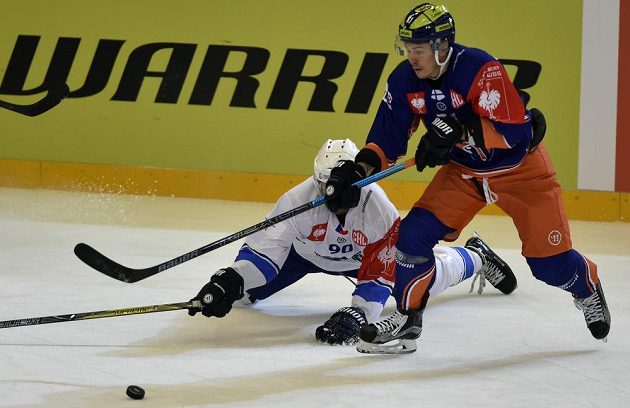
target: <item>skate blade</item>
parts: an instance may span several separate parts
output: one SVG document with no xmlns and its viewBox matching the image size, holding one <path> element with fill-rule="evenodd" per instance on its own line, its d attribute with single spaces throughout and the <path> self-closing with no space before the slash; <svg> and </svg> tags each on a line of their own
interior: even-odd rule
<svg viewBox="0 0 630 408">
<path fill-rule="evenodd" d="M 412 339 L 399 339 L 383 344 L 371 343 L 360 340 L 359 341 L 356 348 L 358 352 L 369 354 L 407 354 L 415 352 L 417 348 L 416 341 Z"/>
</svg>

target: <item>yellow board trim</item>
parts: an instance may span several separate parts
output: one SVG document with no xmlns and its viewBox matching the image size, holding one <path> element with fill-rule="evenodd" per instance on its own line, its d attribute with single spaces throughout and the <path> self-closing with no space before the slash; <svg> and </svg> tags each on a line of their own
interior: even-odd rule
<svg viewBox="0 0 630 408">
<path fill-rule="evenodd" d="M 620 215 L 619 220 L 622 221 L 626 222 L 630 222 L 630 193 L 621 193 L 620 198 Z"/>
<path fill-rule="evenodd" d="M 304 175 L 290 175 L 255 173 L 242 173 L 218 171 L 174 169 L 71 163 L 63 163 L 26 160 L 0 160 L 0 187 L 36 189 L 35 188 L 117 194 L 130 194 L 262 202 L 275 202 L 279 196 L 305 179 Z M 563 199 L 568 218 L 576 220 L 599 221 L 619 221 L 630 222 L 630 193 L 607 192 L 580 190 L 563 190 Z M 379 182 L 397 208 L 401 210 L 408 210 L 424 190 L 427 183 L 417 182 L 384 180 Z M 492 215 L 505 215 L 497 206 L 490 206 L 482 209 L 481 214 Z"/>
</svg>

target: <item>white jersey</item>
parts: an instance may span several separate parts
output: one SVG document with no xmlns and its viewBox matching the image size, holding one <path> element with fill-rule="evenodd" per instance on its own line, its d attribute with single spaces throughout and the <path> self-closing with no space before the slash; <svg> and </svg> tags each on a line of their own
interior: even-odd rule
<svg viewBox="0 0 630 408">
<path fill-rule="evenodd" d="M 318 269 L 310 272 L 344 273 L 358 270 L 359 285 L 370 283 L 363 291 L 355 291 L 364 301 L 384 304 L 390 294 L 393 287 L 395 266 L 394 255 L 399 221 L 399 214 L 384 192 L 377 184 L 373 183 L 361 189 L 360 201 L 356 207 L 349 209 L 342 224 L 337 216 L 324 205 L 319 206 L 274 225 L 247 238 L 240 253 L 246 251 L 248 255 L 238 257 L 233 266 L 243 276 L 245 283 L 245 290 L 264 285 L 275 278 L 284 264 L 292 247 L 299 256 L 313 264 Z M 321 196 L 317 183 L 313 178 L 309 178 L 284 194 L 278 201 L 268 217 L 270 218 L 314 200 Z M 369 286 L 375 286 L 373 293 L 380 292 L 378 296 L 365 293 Z"/>
<path fill-rule="evenodd" d="M 383 190 L 376 183 L 362 189 L 358 206 L 348 210 L 343 226 L 337 216 L 323 205 L 288 220 L 290 224 L 283 233 L 286 237 L 293 236 L 292 244 L 301 256 L 326 271 L 346 271 L 360 268 L 364 250 L 370 245 L 382 240 L 397 223 L 399 215 L 392 203 L 388 200 Z M 319 197 L 320 193 L 313 179 L 309 178 L 283 196 L 273 211 L 279 213 Z M 393 260 L 393 254 L 383 254 L 383 260 Z"/>
</svg>

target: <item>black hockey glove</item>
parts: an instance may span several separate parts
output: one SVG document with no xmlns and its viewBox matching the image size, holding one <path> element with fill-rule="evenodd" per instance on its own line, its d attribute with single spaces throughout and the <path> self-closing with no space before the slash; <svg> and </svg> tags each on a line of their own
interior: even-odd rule
<svg viewBox="0 0 630 408">
<path fill-rule="evenodd" d="M 359 335 L 361 326 L 367 324 L 365 314 L 362 309 L 355 307 L 344 307 L 335 312 L 322 326 L 317 327 L 315 334 L 316 339 L 324 343 L 335 345 L 350 345 L 356 343 L 359 339 Z"/>
<path fill-rule="evenodd" d="M 233 302 L 243 297 L 244 282 L 242 277 L 232 268 L 228 267 L 220 270 L 213 275 L 210 280 L 190 302 L 197 303 L 199 307 L 193 307 L 188 310 L 188 315 L 193 316 L 199 312 L 208 317 L 214 316 L 219 317 L 223 317 L 231 310 Z"/>
<path fill-rule="evenodd" d="M 334 212 L 340 209 L 346 209 L 356 207 L 360 199 L 360 189 L 351 185 L 366 176 L 364 168 L 356 164 L 350 160 L 340 160 L 332 170 L 326 185 L 325 196 L 326 194 L 326 205 L 330 211 Z"/>
<path fill-rule="evenodd" d="M 546 120 L 543 114 L 540 110 L 536 108 L 531 108 L 530 112 L 532 127 L 532 140 L 530 144 L 530 152 L 535 150 L 537 146 L 541 143 L 545 135 L 546 131 Z"/>
<path fill-rule="evenodd" d="M 416 166 L 418 171 L 423 171 L 426 166 L 434 167 L 448 163 L 450 159 L 450 149 L 462 138 L 462 126 L 455 118 L 451 117 L 438 118 L 436 117 L 430 125 L 427 131 L 421 138 L 415 155 L 416 161 Z"/>
</svg>

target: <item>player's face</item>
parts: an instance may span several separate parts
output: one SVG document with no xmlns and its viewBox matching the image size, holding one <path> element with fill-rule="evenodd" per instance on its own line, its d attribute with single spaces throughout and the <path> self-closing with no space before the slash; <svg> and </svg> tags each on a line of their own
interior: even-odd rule
<svg viewBox="0 0 630 408">
<path fill-rule="evenodd" d="M 415 43 L 405 43 L 404 45 L 406 49 L 407 58 L 414 70 L 416 74 L 420 79 L 424 79 L 437 76 L 439 73 L 439 67 L 435 59 L 434 52 L 430 44 L 426 43 L 419 44 Z"/>
</svg>

